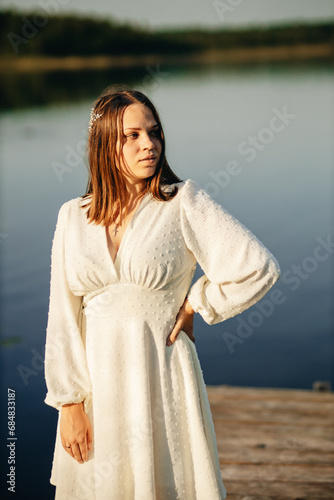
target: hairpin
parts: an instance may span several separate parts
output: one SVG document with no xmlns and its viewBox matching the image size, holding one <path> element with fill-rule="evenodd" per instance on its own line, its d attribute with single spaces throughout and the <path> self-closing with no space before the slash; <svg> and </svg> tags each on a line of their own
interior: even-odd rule
<svg viewBox="0 0 334 500">
<path fill-rule="evenodd" d="M 89 132 L 90 131 L 92 130 L 93 124 L 95 121 L 101 117 L 102 117 L 102 114 L 100 113 L 96 113 L 94 112 L 94 108 L 92 108 L 91 111 L 89 123 L 88 128 Z"/>
</svg>

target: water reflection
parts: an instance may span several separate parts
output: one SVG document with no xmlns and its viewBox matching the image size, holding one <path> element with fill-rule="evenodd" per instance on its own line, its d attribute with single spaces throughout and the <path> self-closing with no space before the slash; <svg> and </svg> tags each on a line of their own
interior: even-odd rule
<svg viewBox="0 0 334 500">
<path fill-rule="evenodd" d="M 109 69 L 97 71 L 57 71 L 17 73 L 13 72 L 0 73 L 0 110 L 17 109 L 60 103 L 72 103 L 95 97 L 100 94 L 101 90 L 112 83 L 123 83 L 134 87 L 140 85 L 147 91 L 152 90 L 161 83 L 162 78 L 159 78 L 159 71 L 174 77 L 191 76 L 196 80 L 219 74 L 234 75 L 238 78 L 248 78 L 259 73 L 267 72 L 279 75 L 290 73 L 295 74 L 312 68 L 318 72 L 329 66 L 330 62 L 316 60 L 309 62 L 274 62 L 270 64 L 262 63 L 256 64 L 252 63 L 240 65 L 228 64 L 214 65 L 210 64 L 166 65 L 162 63 L 150 66 Z M 156 71 L 157 77 L 153 76 Z"/>
<path fill-rule="evenodd" d="M 79 102 L 92 96 L 94 97 L 100 94 L 101 90 L 111 82 L 125 82 L 129 85 L 135 85 L 145 77 L 145 69 L 139 68 L 122 69 L 117 70 L 99 71 L 70 71 L 19 73 L 12 73 L 2 74 L 0 78 L 0 103 L 1 109 L 20 109 L 35 106 L 40 106 L 61 103 L 72 103 Z"/>
<path fill-rule="evenodd" d="M 232 179 L 226 188 L 220 187 L 216 199 L 254 231 L 278 259 L 286 278 L 276 284 L 286 299 L 246 339 L 236 345 L 232 354 L 222 336 L 225 331 L 235 334 L 240 323 L 235 318 L 209 328 L 197 315 L 195 322 L 196 343 L 206 382 L 239 385 L 310 388 L 313 381 L 319 379 L 334 381 L 333 366 L 333 252 L 312 271 L 309 266 L 320 237 L 325 239 L 332 235 L 333 215 L 333 69 L 326 64 L 295 64 L 289 65 L 160 67 L 166 76 L 159 81 L 147 79 L 148 69 L 9 75 L 1 78 L 1 182 L 1 234 L 8 234 L 1 242 L 2 371 L 2 390 L 4 395 L 8 385 L 15 388 L 18 394 L 17 419 L 21 447 L 18 451 L 18 469 L 20 473 L 20 491 L 15 498 L 52 498 L 52 489 L 48 484 L 54 440 L 56 412 L 44 404 L 45 390 L 43 371 L 43 357 L 49 293 L 50 249 L 59 204 L 84 193 L 88 174 L 82 160 L 59 181 L 52 167 L 54 161 L 65 162 L 69 148 L 76 151 L 80 142 L 85 138 L 91 103 L 104 88 L 114 82 L 125 83 L 146 90 L 160 110 L 167 138 L 167 154 L 173 169 L 183 178 L 193 178 L 204 186 L 223 170 L 231 159 L 238 160 L 243 172 Z M 260 151 L 252 163 L 238 153 L 238 144 L 268 125 L 274 107 L 281 110 L 285 107 L 297 118 Z M 250 311 L 246 311 L 241 317 L 246 321 Z M 298 272 L 304 273 L 297 283 Z"/>
</svg>

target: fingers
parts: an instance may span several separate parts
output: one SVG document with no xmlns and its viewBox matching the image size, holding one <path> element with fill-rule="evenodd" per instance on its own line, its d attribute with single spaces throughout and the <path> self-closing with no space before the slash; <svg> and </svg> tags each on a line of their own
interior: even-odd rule
<svg viewBox="0 0 334 500">
<path fill-rule="evenodd" d="M 185 332 L 190 339 L 195 343 L 195 337 L 192 332 L 190 333 L 186 332 L 184 329 L 180 329 L 176 334 L 174 331 L 174 329 L 171 333 L 167 338 L 166 345 L 169 346 L 170 346 L 175 343 L 176 340 L 181 330 Z"/>
<path fill-rule="evenodd" d="M 76 444 L 71 445 L 71 449 L 74 457 L 77 462 L 82 463 L 84 463 L 84 461 L 87 461 L 87 449 L 85 445 L 76 443 Z"/>
<path fill-rule="evenodd" d="M 92 448 L 92 446 L 93 438 L 91 425 L 89 423 L 87 433 L 87 442 L 88 450 L 91 450 Z"/>
<path fill-rule="evenodd" d="M 169 335 L 167 339 L 166 344 L 167 346 L 171 346 L 174 342 L 176 340 L 172 341 L 171 339 L 171 335 Z"/>
<path fill-rule="evenodd" d="M 181 326 L 180 322 L 176 322 L 172 331 L 167 338 L 166 345 L 169 346 L 173 344 L 176 340 L 181 330 Z"/>
<path fill-rule="evenodd" d="M 73 458 L 74 458 L 74 457 L 71 445 L 69 443 L 65 443 L 65 442 L 63 439 L 62 442 L 63 447 L 68 454 Z"/>
<path fill-rule="evenodd" d="M 169 346 L 173 344 L 176 340 L 181 330 L 185 332 L 193 342 L 195 342 L 195 338 L 193 334 L 193 319 L 194 313 L 193 309 L 189 306 L 189 310 L 187 309 L 188 303 L 187 299 L 186 299 L 180 309 L 176 317 L 176 320 L 173 329 L 169 335 L 166 340 L 166 345 Z"/>
<path fill-rule="evenodd" d="M 92 428 L 88 417 L 84 411 L 82 404 L 74 404 L 70 405 L 65 405 L 62 407 L 60 424 L 60 435 L 62 444 L 66 452 L 79 463 L 83 463 L 88 460 L 88 452 L 92 447 Z"/>
<path fill-rule="evenodd" d="M 192 317 L 188 319 L 183 315 L 182 316 L 180 315 L 177 319 L 173 329 L 166 339 L 166 344 L 167 346 L 171 346 L 176 340 L 181 330 L 185 332 L 191 340 L 195 343 L 195 338 L 193 334 L 193 324 Z"/>
<path fill-rule="evenodd" d="M 64 448 L 67 453 L 73 458 L 79 462 L 77 463 L 83 463 L 88 460 L 88 451 L 86 439 L 81 442 L 79 444 L 78 442 L 68 443 L 62 442 Z"/>
<path fill-rule="evenodd" d="M 71 445 L 69 448 L 67 446 L 66 449 L 67 453 L 74 459 L 75 459 L 72 449 Z"/>
<path fill-rule="evenodd" d="M 173 344 L 176 340 L 182 328 L 184 322 L 183 318 L 184 314 L 184 304 L 183 304 L 180 309 L 176 317 L 176 320 L 173 328 L 166 341 L 166 345 L 169 346 Z"/>
</svg>

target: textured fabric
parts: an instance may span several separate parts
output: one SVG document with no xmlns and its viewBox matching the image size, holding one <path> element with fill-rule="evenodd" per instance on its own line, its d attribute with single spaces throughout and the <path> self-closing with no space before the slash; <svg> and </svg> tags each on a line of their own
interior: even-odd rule
<svg viewBox="0 0 334 500">
<path fill-rule="evenodd" d="M 59 410 L 63 404 L 83 401 L 93 428 L 93 448 L 86 463 L 79 464 L 65 452 L 60 442 L 59 417 L 50 483 L 56 485 L 56 500 L 221 500 L 227 496 L 221 477 L 214 426 L 202 372 L 195 345 L 183 330 L 174 344 L 166 347 L 166 339 L 173 327 L 178 311 L 187 295 L 192 306 L 209 325 L 221 322 L 243 311 L 262 298 L 280 276 L 279 265 L 271 253 L 253 234 L 216 202 L 192 180 L 178 183 L 178 194 L 168 202 L 157 201 L 147 192 L 127 227 L 114 263 L 109 253 L 105 227 L 88 223 L 85 212 L 80 206 L 86 203 L 79 197 L 64 203 L 60 209 L 52 247 L 50 297 L 46 342 L 45 375 L 48 390 L 45 403 Z M 197 261 L 206 273 L 191 286 Z"/>
</svg>

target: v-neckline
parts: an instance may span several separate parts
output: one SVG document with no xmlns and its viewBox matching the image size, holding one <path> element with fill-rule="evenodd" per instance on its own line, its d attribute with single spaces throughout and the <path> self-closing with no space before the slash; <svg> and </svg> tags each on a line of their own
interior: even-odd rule
<svg viewBox="0 0 334 500">
<path fill-rule="evenodd" d="M 145 199 L 147 199 L 149 194 L 151 194 L 149 190 L 143 197 L 136 209 L 133 215 L 128 223 L 126 227 L 119 246 L 115 256 L 114 260 L 113 260 L 109 250 L 108 239 L 107 226 L 103 226 L 105 243 L 108 256 L 114 268 L 116 267 L 116 264 L 119 258 L 120 253 L 123 247 L 123 243 L 129 231 L 130 226 L 133 224 L 133 221 L 136 217 L 138 213 L 143 206 Z"/>
</svg>

